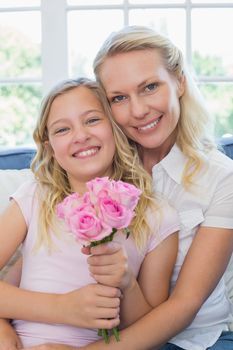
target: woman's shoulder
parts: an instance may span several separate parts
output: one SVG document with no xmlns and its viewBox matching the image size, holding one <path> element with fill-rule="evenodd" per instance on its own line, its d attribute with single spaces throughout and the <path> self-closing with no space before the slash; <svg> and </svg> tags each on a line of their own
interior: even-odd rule
<svg viewBox="0 0 233 350">
<path fill-rule="evenodd" d="M 163 237 L 164 233 L 166 236 L 167 231 L 172 231 L 172 230 L 176 231 L 179 230 L 180 226 L 180 222 L 179 218 L 178 211 L 165 200 L 162 200 L 160 206 L 160 219 L 159 232 Z"/>
<path fill-rule="evenodd" d="M 233 178 L 233 160 L 229 157 L 219 150 L 215 149 L 210 152 L 208 156 L 208 162 L 209 166 L 208 173 L 210 173 L 220 178 L 224 178 L 226 176 L 232 176 Z"/>
<path fill-rule="evenodd" d="M 150 226 L 152 230 L 152 235 L 151 240 L 153 241 L 157 241 L 157 244 L 174 232 L 179 231 L 180 229 L 180 221 L 179 217 L 178 212 L 174 207 L 169 204 L 167 200 L 163 199 L 160 199 L 159 203 L 158 201 L 159 208 L 156 213 L 151 211 L 148 211 Z"/>
</svg>

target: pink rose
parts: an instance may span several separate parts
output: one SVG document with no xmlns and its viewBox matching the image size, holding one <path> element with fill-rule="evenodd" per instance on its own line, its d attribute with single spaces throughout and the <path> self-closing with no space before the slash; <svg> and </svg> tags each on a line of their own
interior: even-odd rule
<svg viewBox="0 0 233 350">
<path fill-rule="evenodd" d="M 75 236 L 78 241 L 82 244 L 89 244 L 93 241 L 98 241 L 102 239 L 111 233 L 112 228 L 106 225 L 104 227 L 102 222 L 95 214 L 95 213 L 88 210 L 84 210 L 82 211 L 74 211 L 72 215 L 69 218 L 69 226 L 71 231 Z"/>
<path fill-rule="evenodd" d="M 81 196 L 78 193 L 74 193 L 70 195 L 66 197 L 65 197 L 63 201 L 57 205 L 56 210 L 58 217 L 64 219 L 67 214 L 72 210 L 79 201 L 83 201 L 81 200 Z"/>
<path fill-rule="evenodd" d="M 87 243 L 89 244 L 94 241 L 100 241 L 113 233 L 112 229 L 119 229 L 126 228 L 130 223 L 135 214 L 134 210 L 139 198 L 141 191 L 134 186 L 120 181 L 111 180 L 107 177 L 102 178 L 97 178 L 87 183 L 87 187 L 88 191 L 82 196 L 77 193 L 72 194 L 66 197 L 57 207 L 57 215 L 65 221 L 70 230 L 81 243 Z"/>
<path fill-rule="evenodd" d="M 62 202 L 58 204 L 56 208 L 56 212 L 59 218 L 64 219 L 67 221 L 67 219 L 73 211 L 74 210 L 78 210 L 78 209 L 83 207 L 84 206 L 91 205 L 89 192 L 88 194 L 88 192 L 82 196 L 77 193 L 74 193 L 66 197 L 65 198 Z"/>
<path fill-rule="evenodd" d="M 130 184 L 125 182 L 119 181 L 115 181 L 114 183 L 114 187 L 111 193 L 110 194 L 113 199 L 115 199 L 125 206 L 129 209 L 134 210 L 138 202 L 141 191 L 133 185 Z"/>
<path fill-rule="evenodd" d="M 102 220 L 104 222 L 108 225 L 113 228 L 120 229 L 127 227 L 130 223 L 134 215 L 133 211 L 127 209 L 127 208 L 116 201 L 109 197 L 104 197 L 106 198 L 99 198 L 98 203 L 99 212 L 99 216 Z"/>
<path fill-rule="evenodd" d="M 108 177 L 105 177 L 99 178 L 98 177 L 86 183 L 86 186 L 90 193 L 92 194 L 97 198 L 101 192 L 105 192 L 108 191 L 109 186 L 111 186 L 111 182 Z"/>
</svg>

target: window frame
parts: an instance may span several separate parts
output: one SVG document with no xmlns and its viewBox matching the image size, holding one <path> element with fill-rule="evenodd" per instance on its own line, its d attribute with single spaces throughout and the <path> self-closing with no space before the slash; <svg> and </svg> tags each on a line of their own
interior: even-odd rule
<svg viewBox="0 0 233 350">
<path fill-rule="evenodd" d="M 186 50 L 185 54 L 188 65 L 192 66 L 192 16 L 191 18 L 192 9 L 201 8 L 233 8 L 233 3 L 229 1 L 212 3 L 205 2 L 201 3 L 194 3 L 190 0 L 186 0 L 182 3 L 173 4 L 168 1 L 160 4 L 154 4 L 143 2 L 143 4 L 133 4 L 128 0 L 123 0 L 121 4 L 111 5 L 68 5 L 66 0 L 41 0 L 41 6 L 20 7 L 8 7 L 0 8 L 0 12 L 41 11 L 41 35 L 42 41 L 41 45 L 42 65 L 42 75 L 41 79 L 35 78 L 21 78 L 9 79 L 0 77 L 0 84 L 23 83 L 38 82 L 42 83 L 42 93 L 44 94 L 57 82 L 68 77 L 69 75 L 67 24 L 68 11 L 81 10 L 121 9 L 124 14 L 124 25 L 128 25 L 129 21 L 129 11 L 132 9 L 183 9 L 185 10 L 186 22 L 185 44 Z M 233 76 L 197 76 L 199 83 L 217 83 L 221 82 L 225 83 L 229 82 L 233 83 Z"/>
</svg>

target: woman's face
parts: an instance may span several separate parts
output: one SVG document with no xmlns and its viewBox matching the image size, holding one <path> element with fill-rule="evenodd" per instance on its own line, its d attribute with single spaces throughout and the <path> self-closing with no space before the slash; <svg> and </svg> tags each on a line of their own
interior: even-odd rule
<svg viewBox="0 0 233 350">
<path fill-rule="evenodd" d="M 179 81 L 172 75 L 166 69 L 159 51 L 155 49 L 149 50 L 140 50 L 124 53 L 120 53 L 105 60 L 101 67 L 100 74 L 100 78 L 106 91 L 115 119 L 121 126 L 128 137 L 142 146 L 144 150 L 148 149 L 150 150 L 155 149 L 165 154 L 168 152 L 171 146 L 175 141 L 175 131 L 180 115 L 180 107 L 179 98 L 183 93 L 184 83 Z"/>
<path fill-rule="evenodd" d="M 100 102 L 91 90 L 83 86 L 79 86 L 56 97 L 51 106 L 47 124 L 49 138 L 49 142 L 53 151 L 53 155 L 61 167 L 67 172 L 70 183 L 74 190 L 79 191 L 84 187 L 85 182 L 97 177 L 106 176 L 110 176 L 112 171 L 112 164 L 115 151 L 115 143 L 113 135 L 112 128 L 109 118 L 105 114 Z"/>
</svg>

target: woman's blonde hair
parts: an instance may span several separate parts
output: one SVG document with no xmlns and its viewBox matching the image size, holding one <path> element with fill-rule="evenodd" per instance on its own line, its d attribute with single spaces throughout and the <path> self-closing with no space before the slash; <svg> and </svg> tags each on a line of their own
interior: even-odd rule
<svg viewBox="0 0 233 350">
<path fill-rule="evenodd" d="M 40 233 L 36 246 L 38 248 L 43 242 L 51 248 L 52 241 L 49 232 L 49 228 L 55 227 L 53 223 L 55 215 L 56 205 L 72 192 L 65 169 L 62 169 L 54 157 L 49 142 L 47 123 L 52 103 L 57 97 L 67 93 L 71 90 L 80 86 L 85 87 L 93 92 L 102 105 L 104 112 L 110 119 L 116 146 L 116 150 L 113 161 L 113 169 L 112 178 L 116 180 L 121 180 L 133 184 L 142 190 L 142 194 L 136 209 L 136 215 L 132 222 L 130 229 L 137 245 L 140 249 L 145 243 L 147 238 L 150 233 L 150 227 L 145 214 L 148 207 L 158 207 L 155 201 L 153 193 L 151 177 L 146 172 L 140 163 L 138 155 L 130 145 L 125 135 L 112 119 L 111 112 L 105 93 L 98 83 L 85 78 L 73 79 L 64 81 L 55 87 L 42 102 L 41 110 L 39 118 L 33 134 L 34 139 L 37 146 L 37 152 L 32 163 L 31 168 L 39 184 L 39 189 L 38 193 L 40 202 L 40 219 L 39 217 Z"/>
<path fill-rule="evenodd" d="M 185 81 L 185 90 L 180 99 L 180 108 L 181 112 L 177 127 L 177 137 L 176 141 L 182 152 L 189 158 L 185 168 L 183 176 L 183 182 L 186 187 L 192 184 L 194 177 L 200 170 L 204 162 L 206 151 L 215 147 L 213 138 L 209 133 L 209 128 L 211 120 L 207 111 L 202 97 L 195 83 L 185 66 L 182 53 L 168 38 L 147 27 L 139 26 L 128 26 L 117 32 L 112 33 L 103 44 L 97 54 L 93 65 L 96 78 L 101 84 L 101 68 L 107 58 L 121 53 L 139 50 L 159 50 L 166 68 L 169 73 L 176 77 L 179 82 L 183 77 Z"/>
</svg>

